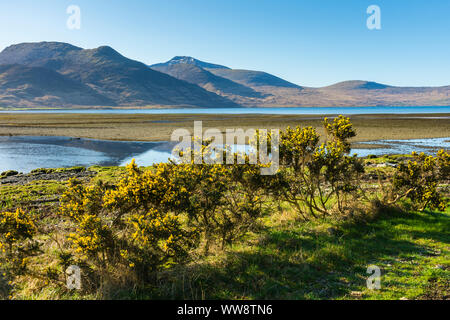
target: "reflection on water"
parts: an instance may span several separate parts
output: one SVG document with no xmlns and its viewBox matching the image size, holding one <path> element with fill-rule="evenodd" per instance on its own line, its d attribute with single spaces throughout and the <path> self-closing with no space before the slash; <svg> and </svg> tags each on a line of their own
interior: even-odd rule
<svg viewBox="0 0 450 320">
<path fill-rule="evenodd" d="M 450 150 L 450 138 L 429 138 L 427 139 L 394 140 L 383 140 L 355 143 L 356 147 L 358 144 L 373 145 L 374 149 L 364 148 L 356 148 L 352 149 L 352 154 L 356 153 L 359 157 L 364 157 L 371 155 L 400 154 L 409 154 L 414 151 L 419 152 L 417 153 L 423 152 L 427 154 L 434 154 L 441 149 Z"/>
<path fill-rule="evenodd" d="M 11 170 L 15 170 L 21 172 L 28 172 L 37 168 L 48 168 L 69 167 L 94 163 L 98 163 L 107 162 L 108 158 L 104 153 L 86 149 L 63 146 L 32 143 L 11 143 L 2 141 L 0 144 L 0 172 Z"/>
<path fill-rule="evenodd" d="M 137 164 L 141 166 L 149 166 L 154 164 L 168 161 L 168 159 L 177 160 L 172 154 L 172 150 L 159 151 L 159 150 L 152 149 L 142 154 L 130 156 L 120 164 L 123 166 L 131 162 L 132 159 L 134 158 Z M 233 145 L 229 147 L 232 152 L 247 153 L 251 151 L 250 147 L 245 145 Z M 212 151 L 211 158 L 215 158 L 215 153 Z"/>
<path fill-rule="evenodd" d="M 13 137 L 0 137 L 0 172 L 10 170 L 14 170 L 25 173 L 37 168 L 59 168 L 64 167 L 101 165 L 106 166 L 121 165 L 125 160 L 145 153 L 154 150 L 156 154 L 160 153 L 161 157 L 154 157 L 159 161 L 167 161 L 167 156 L 163 157 L 162 154 L 169 153 L 172 148 L 170 143 L 164 142 L 139 142 L 117 141 L 109 141 L 90 139 L 82 139 L 66 137 L 15 136 Z"/>
<path fill-rule="evenodd" d="M 175 143 L 163 142 L 144 142 L 108 141 L 89 139 L 82 139 L 63 137 L 34 137 L 23 136 L 19 137 L 0 137 L 0 172 L 14 170 L 25 173 L 37 168 L 57 168 L 64 167 L 101 165 L 105 166 L 124 165 L 135 158 L 138 165 L 149 166 L 155 163 L 165 162 L 172 157 L 170 153 Z M 430 139 L 390 140 L 363 142 L 358 144 L 374 145 L 375 149 L 361 148 L 352 148 L 352 154 L 356 153 L 360 156 L 392 154 L 408 154 L 414 151 L 432 154 L 439 149 L 450 150 L 450 138 L 434 138 Z M 247 146 L 240 145 L 234 145 L 231 150 L 241 152 L 250 150 Z"/>
<path fill-rule="evenodd" d="M 150 150 L 146 152 L 145 153 L 128 157 L 128 158 L 121 162 L 120 166 L 125 166 L 125 165 L 130 163 L 132 159 L 135 159 L 136 163 L 140 166 L 148 166 L 152 165 L 156 163 L 167 162 L 169 158 L 170 159 L 174 159 L 169 151 L 165 151 Z"/>
</svg>

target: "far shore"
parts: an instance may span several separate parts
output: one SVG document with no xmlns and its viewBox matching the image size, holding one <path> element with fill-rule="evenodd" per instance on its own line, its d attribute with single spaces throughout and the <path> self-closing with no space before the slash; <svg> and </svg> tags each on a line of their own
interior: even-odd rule
<svg viewBox="0 0 450 320">
<path fill-rule="evenodd" d="M 192 130 L 194 121 L 203 121 L 203 129 L 212 128 L 217 128 L 221 130 L 241 128 L 245 130 L 250 128 L 259 129 L 283 129 L 289 126 L 314 126 L 320 134 L 324 134 L 322 127 L 322 121 L 325 116 L 315 115 L 279 115 L 257 114 L 79 114 L 57 113 L 0 113 L 0 136 L 61 136 L 107 140 L 140 141 L 169 141 L 173 131 L 180 128 Z M 450 137 L 450 112 L 441 114 L 395 114 L 349 115 L 358 135 L 351 141 L 356 142 L 372 141 L 376 140 L 434 138 Z"/>
<path fill-rule="evenodd" d="M 142 106 L 83 106 L 61 107 L 55 107 L 51 106 L 43 107 L 6 107 L 0 106 L 0 112 L 34 112 L 49 111 L 56 112 L 60 111 L 66 113 L 71 111 L 75 112 L 82 110 L 102 110 L 106 111 L 111 110 L 158 110 L 165 109 L 169 110 L 178 109 L 183 109 L 187 110 L 192 109 L 207 109 L 214 110 L 214 107 L 201 107 L 193 105 L 146 105 Z M 371 108 L 384 107 L 407 108 L 411 107 L 416 108 L 422 108 L 425 106 L 419 105 L 391 105 L 387 106 L 375 105 L 366 105 L 362 104 L 354 105 L 349 105 L 343 106 L 338 104 L 336 105 L 331 104 L 329 105 L 319 105 L 317 106 L 313 105 L 309 106 L 289 105 L 284 106 L 272 105 L 237 106 L 224 107 L 216 109 L 271 109 L 275 108 L 284 109 L 311 108 L 319 109 L 336 108 Z M 430 104 L 425 107 L 438 108 L 449 108 L 450 106 L 446 105 L 438 105 L 440 104 L 432 105 Z"/>
</svg>

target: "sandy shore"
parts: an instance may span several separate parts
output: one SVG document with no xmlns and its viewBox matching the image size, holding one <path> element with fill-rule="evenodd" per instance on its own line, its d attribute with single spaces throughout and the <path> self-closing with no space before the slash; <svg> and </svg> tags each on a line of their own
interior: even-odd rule
<svg viewBox="0 0 450 320">
<path fill-rule="evenodd" d="M 226 128 L 259 129 L 283 128 L 296 125 L 316 127 L 321 134 L 323 134 L 321 123 L 323 117 L 315 115 L 280 115 L 246 114 L 206 115 L 184 114 L 35 114 L 28 113 L 20 114 L 1 113 L 0 118 L 0 135 L 64 136 L 108 140 L 146 141 L 167 141 L 175 129 L 185 128 L 192 131 L 194 121 L 203 121 L 203 128 L 218 128 L 224 132 Z M 450 114 L 378 115 L 354 115 L 350 117 L 357 131 L 357 137 L 353 139 L 354 142 L 384 139 L 404 139 L 427 138 L 450 137 Z"/>
</svg>

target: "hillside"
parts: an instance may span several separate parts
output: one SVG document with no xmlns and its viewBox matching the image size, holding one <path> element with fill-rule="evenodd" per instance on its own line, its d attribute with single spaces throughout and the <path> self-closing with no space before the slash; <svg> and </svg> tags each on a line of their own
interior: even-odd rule
<svg viewBox="0 0 450 320">
<path fill-rule="evenodd" d="M 207 90 L 231 99 L 238 99 L 239 97 L 252 98 L 263 98 L 267 96 L 251 88 L 223 77 L 217 76 L 211 72 L 196 65 L 181 63 L 179 64 L 171 64 L 155 66 L 152 66 L 153 69 L 167 74 L 178 79 L 186 81 L 190 83 L 195 84 Z"/>
<path fill-rule="evenodd" d="M 387 105 L 392 106 L 423 106 L 450 105 L 450 86 L 436 87 L 400 87 L 390 86 L 374 82 L 364 81 L 347 81 L 326 87 L 317 89 L 320 94 L 328 100 L 333 100 L 343 105 L 354 105 L 359 104 L 363 106 L 368 105 L 383 106 Z"/>
<path fill-rule="evenodd" d="M 28 67 L 21 65 L 0 65 L 0 105 L 9 105 L 29 107 L 38 106 L 61 107 L 99 105 L 108 105 L 115 106 L 116 104 L 110 99 L 97 93 L 90 87 L 71 79 L 52 70 L 38 67 Z"/>
<path fill-rule="evenodd" d="M 113 102 L 107 105 L 130 106 L 140 106 L 155 105 L 178 106 L 223 107 L 233 107 L 238 106 L 229 100 L 190 83 L 176 79 L 163 73 L 150 69 L 143 63 L 126 58 L 110 47 L 104 46 L 94 49 L 85 50 L 65 43 L 49 42 L 27 43 L 10 46 L 0 53 L 0 64 L 17 64 L 30 67 L 39 67 L 56 72 L 82 85 L 92 88 L 97 94 L 107 97 Z M 98 100 L 91 100 L 87 105 L 98 105 Z"/>
</svg>

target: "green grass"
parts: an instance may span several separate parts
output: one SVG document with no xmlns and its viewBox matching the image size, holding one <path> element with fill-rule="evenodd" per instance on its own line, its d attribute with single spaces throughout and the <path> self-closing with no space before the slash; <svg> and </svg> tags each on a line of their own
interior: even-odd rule
<svg viewBox="0 0 450 320">
<path fill-rule="evenodd" d="M 6 210 L 11 208 L 32 206 L 33 204 L 44 203 L 48 200 L 55 199 L 64 191 L 66 184 L 65 182 L 49 181 L 34 181 L 25 185 L 10 185 L 0 186 L 0 210 Z"/>
<path fill-rule="evenodd" d="M 327 220 L 306 223 L 294 220 L 280 223 L 277 216 L 267 220 L 262 231 L 224 253 L 220 254 L 200 264 L 195 264 L 184 270 L 177 270 L 167 275 L 169 286 L 161 285 L 159 291 L 149 296 L 141 291 L 141 298 L 188 299 L 387 299 L 413 299 L 448 298 L 450 285 L 450 263 L 449 259 L 450 225 L 450 215 L 448 210 L 446 213 L 386 212 L 372 221 L 347 223 Z M 380 290 L 367 290 L 366 280 L 369 275 L 366 272 L 369 265 L 379 266 L 382 271 Z"/>
<path fill-rule="evenodd" d="M 115 166 L 107 167 L 97 166 L 93 166 L 88 169 L 95 172 L 97 172 L 97 175 L 93 178 L 92 182 L 102 181 L 105 182 L 115 182 L 119 181 L 122 176 L 126 173 L 126 168 L 124 167 L 113 167 Z"/>
<path fill-rule="evenodd" d="M 400 159 L 404 158 L 408 158 L 412 159 L 412 156 L 407 154 L 403 155 L 385 155 L 377 157 L 378 156 L 370 156 L 366 159 L 365 160 L 366 164 L 368 162 L 374 164 L 392 163 L 392 164 L 400 162 L 398 161 L 399 157 Z"/>
</svg>

